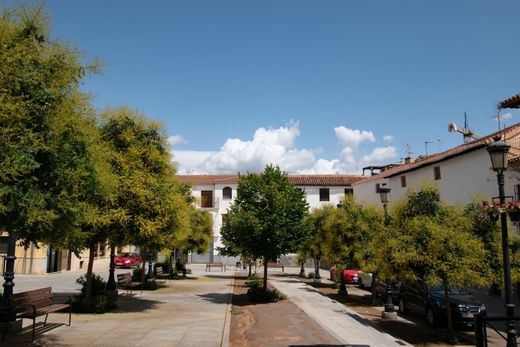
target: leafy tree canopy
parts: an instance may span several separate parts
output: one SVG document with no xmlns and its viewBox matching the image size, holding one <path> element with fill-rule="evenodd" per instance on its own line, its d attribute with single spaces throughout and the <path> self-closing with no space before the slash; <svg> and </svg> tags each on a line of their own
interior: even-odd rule
<svg viewBox="0 0 520 347">
<path fill-rule="evenodd" d="M 221 235 L 225 250 L 242 254 L 253 259 L 263 258 L 265 263 L 264 272 L 267 271 L 266 262 L 275 260 L 281 255 L 292 252 L 296 252 L 307 240 L 311 230 L 308 221 L 308 205 L 304 192 L 290 184 L 286 175 L 277 167 L 267 166 L 261 174 L 249 173 L 239 178 L 237 196 L 229 211 L 226 225 L 222 228 Z"/>
</svg>

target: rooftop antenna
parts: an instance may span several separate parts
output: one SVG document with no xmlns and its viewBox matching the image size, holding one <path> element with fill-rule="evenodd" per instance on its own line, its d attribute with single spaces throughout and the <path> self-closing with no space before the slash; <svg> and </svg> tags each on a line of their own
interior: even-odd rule
<svg viewBox="0 0 520 347">
<path fill-rule="evenodd" d="M 464 127 L 463 129 L 459 129 L 455 123 L 453 122 L 448 125 L 448 131 L 451 132 L 458 132 L 462 134 L 463 135 L 464 143 L 470 142 L 471 140 L 479 138 L 469 129 L 468 125 L 466 111 L 464 114 Z"/>
<path fill-rule="evenodd" d="M 430 141 L 424 141 L 425 145 L 425 155 L 428 156 L 428 144 L 434 143 Z"/>
</svg>

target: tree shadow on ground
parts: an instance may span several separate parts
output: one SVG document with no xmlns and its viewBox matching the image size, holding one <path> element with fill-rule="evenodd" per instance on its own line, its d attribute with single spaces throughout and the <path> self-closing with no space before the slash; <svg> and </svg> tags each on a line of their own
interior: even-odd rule
<svg viewBox="0 0 520 347">
<path fill-rule="evenodd" d="M 117 298 L 117 308 L 108 313 L 121 313 L 140 312 L 148 310 L 157 308 L 160 303 L 160 301 L 145 299 L 135 294 L 120 294 Z"/>
<path fill-rule="evenodd" d="M 45 333 L 66 325 L 65 323 L 48 323 L 44 325 L 43 322 L 37 322 L 35 326 L 35 339 L 36 340 L 32 341 L 32 324 L 23 327 L 21 331 L 14 333 L 7 333 L 4 341 L 0 341 L 0 345 L 5 346 L 15 347 L 44 346 L 51 346 L 55 345 L 48 336 L 41 336 Z"/>
<path fill-rule="evenodd" d="M 381 319 L 381 309 L 378 305 L 374 306 L 370 293 L 360 295 L 351 292 L 346 296 L 337 294 L 337 291 L 329 284 L 330 293 L 323 290 L 328 288 L 326 285 L 320 285 L 318 292 L 332 300 L 343 304 L 351 310 L 355 307 L 365 307 L 363 314 L 353 314 L 347 310 L 339 312 L 350 315 L 354 319 L 365 325 L 371 326 L 377 330 L 383 332 L 388 333 L 393 336 L 414 345 L 443 344 L 449 343 L 454 338 L 450 334 L 448 329 L 440 327 L 433 328 L 427 324 L 424 317 L 413 314 L 406 315 L 406 319 L 392 320 Z M 466 342 L 474 345 L 474 337 L 471 331 L 455 331 L 455 339 Z M 308 284 L 314 287 L 313 282 Z"/>
<path fill-rule="evenodd" d="M 235 276 L 231 274 L 229 275 L 217 275 L 205 274 L 204 276 L 209 278 L 226 279 L 233 279 L 234 277 Z"/>
<path fill-rule="evenodd" d="M 210 293 L 206 294 L 197 294 L 197 296 L 205 300 L 209 301 L 213 303 L 224 304 L 228 304 L 229 301 L 230 303 L 230 294 L 225 293 Z"/>
</svg>

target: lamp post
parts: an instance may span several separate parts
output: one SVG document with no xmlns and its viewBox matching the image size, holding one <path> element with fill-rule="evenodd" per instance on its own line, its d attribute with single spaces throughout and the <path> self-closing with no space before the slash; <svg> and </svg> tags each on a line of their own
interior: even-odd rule
<svg viewBox="0 0 520 347">
<path fill-rule="evenodd" d="M 387 279 L 386 284 L 386 301 L 384 305 L 384 310 L 382 313 L 382 318 L 392 319 L 396 319 L 397 315 L 394 309 L 393 299 L 392 298 L 393 294 L 391 281 Z M 384 212 L 384 223 L 385 229 L 388 224 L 388 213 L 387 206 L 389 201 L 388 199 L 388 195 L 391 191 L 390 187 L 386 187 L 386 183 L 383 183 L 379 189 L 380 198 L 383 206 Z"/>
<path fill-rule="evenodd" d="M 110 258 L 109 273 L 109 277 L 106 288 L 107 290 L 110 294 L 114 301 L 117 297 L 117 287 L 115 279 L 115 244 L 111 243 L 110 246 Z"/>
<path fill-rule="evenodd" d="M 345 281 L 344 276 L 343 270 L 341 269 L 339 276 L 340 281 L 340 285 L 338 291 L 338 295 L 340 295 L 344 296 L 348 295 L 348 292 Z M 344 203 L 340 202 L 336 205 L 338 209 L 342 209 L 343 208 L 343 204 Z M 336 270 L 337 272 L 337 267 Z"/>
<path fill-rule="evenodd" d="M 2 300 L 0 306 L 0 322 L 5 322 L 5 324 L 9 324 L 7 322 L 15 320 L 16 317 L 13 310 L 10 310 L 10 308 L 12 301 L 14 282 L 14 263 L 16 258 L 15 254 L 16 246 L 16 235 L 14 231 L 9 232 L 8 242 L 6 262 L 6 268 L 4 274 L 4 278 L 5 282 L 3 284 L 4 289 L 3 294 Z"/>
<path fill-rule="evenodd" d="M 500 214 L 502 241 L 503 263 L 504 281 L 505 301 L 506 313 L 507 347 L 511 347 L 516 346 L 516 335 L 517 333 L 514 318 L 514 310 L 515 306 L 512 302 L 512 295 L 511 274 L 508 241 L 508 233 L 506 216 L 506 212 L 502 211 Z M 504 171 L 507 170 L 508 158 L 508 154 L 510 146 L 499 139 L 496 139 L 493 143 L 487 146 L 487 150 L 490 156 L 492 168 L 497 174 L 497 179 L 499 190 L 500 205 L 505 203 L 504 182 Z"/>
<path fill-rule="evenodd" d="M 153 257 L 152 253 L 148 253 L 147 257 L 148 259 L 148 269 L 146 278 L 148 282 L 152 281 L 155 279 L 153 267 L 152 261 Z"/>
</svg>

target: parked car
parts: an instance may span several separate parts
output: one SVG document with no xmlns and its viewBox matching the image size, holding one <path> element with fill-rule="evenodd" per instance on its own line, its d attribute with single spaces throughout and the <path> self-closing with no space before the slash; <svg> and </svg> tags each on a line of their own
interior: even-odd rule
<svg viewBox="0 0 520 347">
<path fill-rule="evenodd" d="M 115 257 L 115 265 L 118 266 L 125 268 L 129 268 L 133 266 L 138 266 L 142 263 L 142 258 L 138 253 L 126 252 Z"/>
<path fill-rule="evenodd" d="M 360 272 L 358 276 L 358 287 L 362 289 L 371 289 L 372 281 L 373 276 L 372 273 L 362 272 Z"/>
<path fill-rule="evenodd" d="M 404 314 L 411 310 L 425 315 L 428 323 L 433 326 L 437 326 L 442 322 L 447 322 L 444 294 L 444 289 L 440 286 L 431 286 L 424 283 L 424 281 L 419 281 L 413 283 L 401 284 L 398 294 L 398 300 L 399 312 Z M 451 310 L 452 319 L 454 326 L 463 327 L 472 327 L 474 323 L 474 315 L 486 310 L 485 305 L 479 301 L 467 292 L 451 287 L 449 290 L 449 302 Z"/>
<path fill-rule="evenodd" d="M 359 270 L 345 269 L 347 270 L 343 270 L 344 281 L 347 283 L 352 283 L 357 284 L 358 282 L 358 276 L 361 271 Z M 337 271 L 335 266 L 332 266 L 330 270 L 330 279 L 333 280 L 339 279 L 339 278 L 336 273 L 336 271 Z"/>
<path fill-rule="evenodd" d="M 371 291 L 372 289 L 372 280 L 373 276 L 372 273 L 361 272 L 359 275 L 358 286 L 359 288 L 364 289 Z M 386 286 L 387 288 L 386 282 L 381 280 L 376 277 L 375 284 L 375 289 L 376 295 L 384 297 L 386 296 Z M 399 283 L 392 283 L 393 295 L 394 301 L 397 302 L 397 297 L 396 295 L 399 289 Z"/>
</svg>

